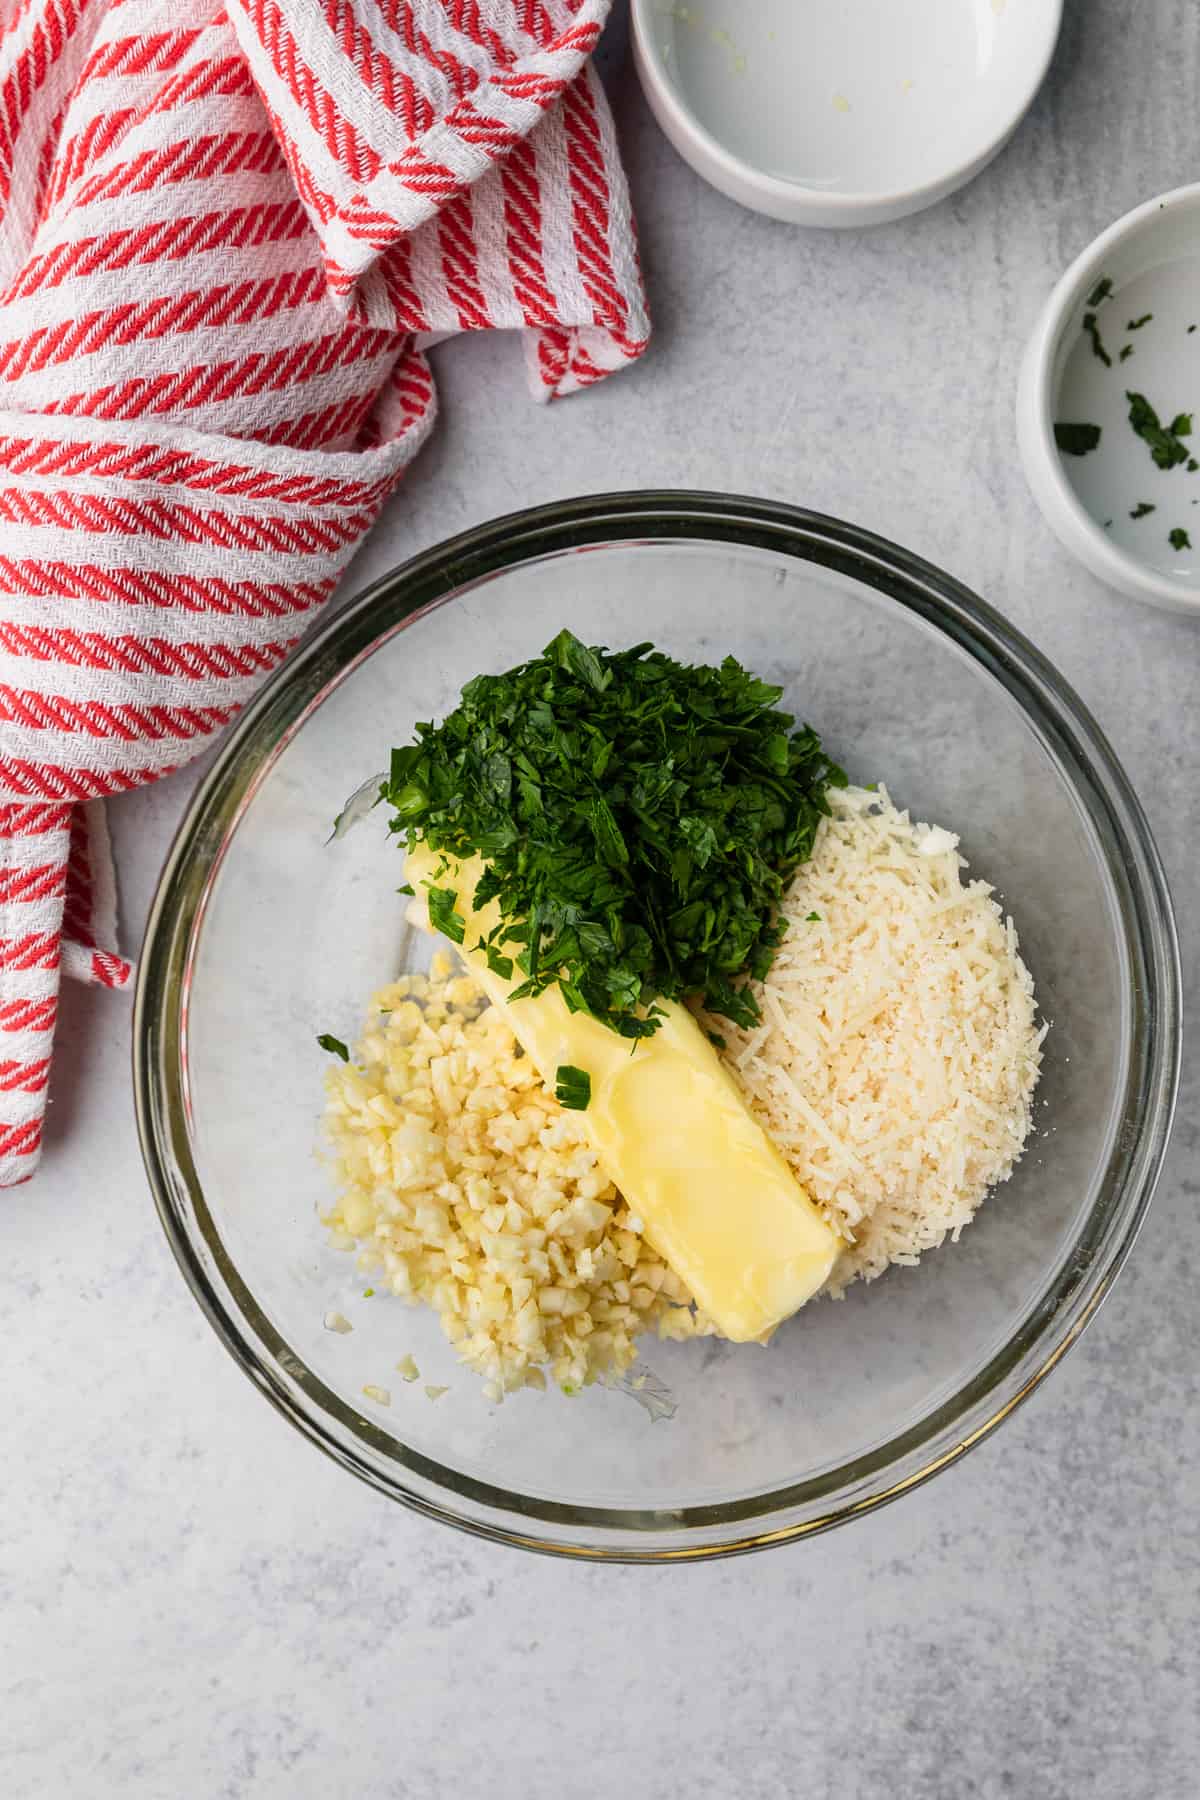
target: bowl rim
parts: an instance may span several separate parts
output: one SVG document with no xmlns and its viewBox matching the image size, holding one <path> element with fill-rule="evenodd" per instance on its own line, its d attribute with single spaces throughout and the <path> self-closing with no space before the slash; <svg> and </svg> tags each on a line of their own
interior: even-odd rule
<svg viewBox="0 0 1200 1800">
<path fill-rule="evenodd" d="M 644 491 L 556 502 L 484 523 L 422 553 L 372 583 L 319 628 L 252 700 L 195 791 L 171 846 L 153 899 L 135 993 L 132 1038 L 135 1108 L 142 1153 L 161 1224 L 187 1283 L 227 1351 L 287 1419 L 336 1461 L 385 1494 L 428 1516 L 494 1541 L 582 1560 L 674 1563 L 742 1552 L 805 1538 L 874 1509 L 923 1482 L 983 1439 L 1039 1385 L 1095 1315 L 1133 1245 L 1162 1168 L 1178 1089 L 1182 1025 L 1179 951 L 1165 875 L 1144 814 L 1108 742 L 1082 703 L 1038 650 L 989 605 L 931 564 L 856 526 L 782 503 L 694 492 Z M 535 558 L 621 543 L 707 542 L 765 549 L 847 573 L 939 629 L 1005 688 L 1061 771 L 1100 842 L 1129 962 L 1130 1041 L 1120 1118 L 1099 1189 L 1071 1247 L 1002 1347 L 955 1392 L 907 1429 L 830 1472 L 738 1501 L 646 1513 L 541 1501 L 489 1487 L 416 1453 L 327 1389 L 279 1335 L 222 1249 L 191 1156 L 186 1061 L 180 1056 L 191 964 L 214 879 L 237 823 L 286 744 L 316 707 L 383 641 L 467 587 Z"/>
<path fill-rule="evenodd" d="M 837 215 L 871 214 L 879 209 L 900 209 L 900 213 L 916 211 L 948 195 L 983 169 L 999 153 L 1031 107 L 1049 71 L 1061 32 L 1064 0 L 1045 0 L 1035 23 L 1047 32 L 1041 53 L 1031 59 L 1028 79 L 1019 90 L 1019 99 L 996 130 L 968 155 L 946 166 L 942 172 L 912 187 L 869 191 L 809 188 L 802 182 L 769 173 L 733 152 L 703 124 L 667 68 L 649 22 L 655 0 L 632 0 L 630 9 L 635 57 L 641 75 L 669 116 L 676 132 L 718 167 L 727 181 L 739 182 L 781 207 L 800 204 L 809 215 L 827 214 L 830 223 L 837 223 Z"/>
<path fill-rule="evenodd" d="M 1129 210 L 1088 243 L 1060 277 L 1041 310 L 1024 352 L 1018 384 L 1017 413 L 1018 445 L 1027 483 L 1046 521 L 1065 548 L 1094 576 L 1125 595 L 1189 616 L 1200 611 L 1200 577 L 1191 586 L 1158 571 L 1112 540 L 1084 505 L 1070 481 L 1054 438 L 1054 372 L 1059 347 L 1076 311 L 1115 248 L 1158 220 L 1162 212 L 1186 206 L 1200 211 L 1200 183 L 1191 183 L 1160 193 Z M 1200 242 L 1200 218 L 1195 231 Z"/>
</svg>

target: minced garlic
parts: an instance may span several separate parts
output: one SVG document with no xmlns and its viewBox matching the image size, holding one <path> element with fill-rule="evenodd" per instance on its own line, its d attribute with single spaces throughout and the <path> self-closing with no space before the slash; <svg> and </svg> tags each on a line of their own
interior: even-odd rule
<svg viewBox="0 0 1200 1800">
<path fill-rule="evenodd" d="M 544 1386 L 543 1368 L 567 1391 L 626 1369 L 636 1360 L 635 1339 L 648 1331 L 673 1340 L 708 1334 L 713 1327 L 694 1310 L 684 1285 L 645 1241 L 619 1194 L 600 1169 L 578 1116 L 561 1108 L 515 1040 L 499 1008 L 486 1008 L 475 980 L 441 960 L 433 977 L 406 977 L 375 996 L 356 1064 L 333 1064 L 327 1072 L 327 1127 L 339 1200 L 324 1219 L 334 1244 L 354 1243 L 360 1268 L 401 1297 L 432 1306 L 460 1358 L 483 1377 L 493 1398 L 526 1385 Z"/>
</svg>

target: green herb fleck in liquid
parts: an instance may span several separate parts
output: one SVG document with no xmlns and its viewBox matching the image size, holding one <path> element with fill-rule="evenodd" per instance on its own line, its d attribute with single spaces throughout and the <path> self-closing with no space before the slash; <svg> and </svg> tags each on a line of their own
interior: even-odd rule
<svg viewBox="0 0 1200 1800">
<path fill-rule="evenodd" d="M 1138 520 L 1151 514 L 1156 511 L 1156 506 L 1152 503 L 1142 501 L 1130 512 L 1129 517 L 1134 520 Z"/>
<path fill-rule="evenodd" d="M 1147 312 L 1138 318 L 1128 321 L 1126 328 L 1129 331 L 1134 331 L 1142 329 L 1147 323 L 1151 322 L 1154 316 L 1152 312 Z"/>
<path fill-rule="evenodd" d="M 1169 533 L 1169 541 L 1173 549 L 1177 552 L 1191 548 L 1189 533 L 1184 528 L 1176 527 Z"/>
<path fill-rule="evenodd" d="M 1092 307 L 1098 307 L 1111 295 L 1113 288 L 1113 283 L 1111 278 L 1104 277 L 1099 280 L 1087 299 L 1087 306 Z"/>
<path fill-rule="evenodd" d="M 1094 312 L 1089 312 L 1084 315 L 1083 322 L 1083 330 L 1090 340 L 1093 354 L 1107 367 L 1112 368 L 1112 358 L 1103 343 Z"/>
<path fill-rule="evenodd" d="M 1101 428 L 1093 424 L 1060 422 L 1054 425 L 1055 444 L 1062 453 L 1081 457 L 1096 449 L 1101 439 Z"/>
<path fill-rule="evenodd" d="M 1192 433 L 1192 414 L 1178 413 L 1169 426 L 1163 426 L 1157 413 L 1143 394 L 1127 390 L 1126 397 L 1130 404 L 1129 421 L 1132 428 L 1146 443 L 1156 466 L 1165 471 L 1189 461 L 1189 451 L 1181 440 Z"/>
<path fill-rule="evenodd" d="M 335 1036 L 329 1033 L 323 1033 L 318 1035 L 316 1040 L 320 1048 L 336 1056 L 345 1063 L 349 1063 L 350 1057 L 349 1049 L 346 1044 Z"/>
</svg>

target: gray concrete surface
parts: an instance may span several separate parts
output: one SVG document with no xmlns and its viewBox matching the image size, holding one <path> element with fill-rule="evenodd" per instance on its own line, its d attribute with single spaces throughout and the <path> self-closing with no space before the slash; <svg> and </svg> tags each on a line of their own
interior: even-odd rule
<svg viewBox="0 0 1200 1800">
<path fill-rule="evenodd" d="M 485 1546 L 407 1515 L 325 1462 L 273 1413 L 223 1354 L 176 1273 L 152 1210 L 135 1142 L 127 1068 L 128 1002 L 74 990 L 65 997 L 48 1154 L 34 1186 L 0 1197 L 4 1473 L 0 1481 L 0 1789 L 9 1800 L 213 1800 L 556 1799 L 560 1796 L 950 1800 L 1178 1800 L 1197 1791 L 1200 1418 L 1197 1414 L 1200 1084 L 1190 1064 L 1168 1171 L 1132 1263 L 1087 1339 L 1017 1418 L 946 1476 L 886 1511 L 812 1544 L 717 1566 L 659 1571 L 569 1567 Z M 695 179 L 655 131 L 629 72 L 615 84 L 658 335 L 642 367 L 545 412 L 526 404 L 516 343 L 460 340 L 436 352 L 444 410 L 439 432 L 359 559 L 348 589 L 452 531 L 511 508 L 590 490 L 656 484 L 730 489 L 796 500 L 863 523 L 940 563 L 996 603 L 1056 661 L 1108 729 L 1147 805 L 1177 895 L 1190 995 L 1200 972 L 1195 896 L 1200 828 L 1200 626 L 1116 600 L 1066 560 L 1035 512 L 1016 461 L 1012 396 L 1020 347 L 1046 291 L 1077 249 L 1133 203 L 1200 175 L 1200 12 L 1187 0 L 1073 0 L 1049 83 L 1009 151 L 964 193 L 924 216 L 860 236 L 807 234 L 742 213 Z M 112 807 L 130 937 L 135 940 L 189 777 Z"/>
</svg>

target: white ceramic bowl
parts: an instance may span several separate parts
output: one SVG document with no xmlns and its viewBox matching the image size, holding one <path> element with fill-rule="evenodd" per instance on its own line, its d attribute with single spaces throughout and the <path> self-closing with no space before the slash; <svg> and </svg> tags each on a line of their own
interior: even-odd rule
<svg viewBox="0 0 1200 1800">
<path fill-rule="evenodd" d="M 1044 516 L 1065 547 L 1097 577 L 1121 593 L 1178 611 L 1200 613 L 1200 184 L 1150 200 L 1109 227 L 1069 268 L 1048 299 L 1025 352 L 1018 392 L 1018 440 L 1027 479 Z M 1198 435 L 1180 435 L 1180 461 L 1166 470 L 1156 465 L 1150 444 L 1132 427 L 1130 395 L 1143 395 L 1165 426 L 1194 411 Z M 1081 455 L 1063 454 L 1056 443 L 1055 424 L 1098 425 L 1101 436 L 1096 448 Z M 1096 340 L 1084 324 L 1091 317 Z"/>
<path fill-rule="evenodd" d="M 847 228 L 875 224 L 919 211 L 965 184 L 1000 151 L 1028 108 L 1048 68 L 1061 21 L 1061 0 L 837 0 L 832 6 L 770 0 L 735 7 L 730 0 L 632 0 L 635 59 L 651 108 L 674 147 L 712 185 L 746 206 L 793 223 Z"/>
</svg>

